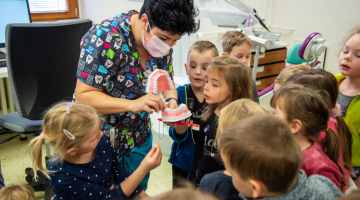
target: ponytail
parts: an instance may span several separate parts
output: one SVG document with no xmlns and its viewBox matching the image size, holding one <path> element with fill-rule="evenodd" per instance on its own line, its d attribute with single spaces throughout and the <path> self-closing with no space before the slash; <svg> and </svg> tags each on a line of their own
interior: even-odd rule
<svg viewBox="0 0 360 200">
<path fill-rule="evenodd" d="M 353 144 L 351 132 L 349 131 L 348 127 L 345 122 L 341 116 L 337 116 L 336 118 L 337 122 L 337 126 L 336 126 L 338 133 L 339 137 L 339 141 L 340 147 L 342 150 L 344 164 L 344 168 L 350 172 L 353 170 L 351 162 L 352 152 L 352 142 Z"/>
<path fill-rule="evenodd" d="M 346 187 L 346 181 L 343 170 L 342 169 L 338 164 L 338 161 L 340 153 L 340 147 L 337 135 L 335 133 L 332 129 L 328 128 L 328 130 L 326 130 L 326 138 L 322 146 L 325 153 L 337 166 L 339 170 L 341 177 L 341 181 L 340 185 L 342 189 Z"/>
<path fill-rule="evenodd" d="M 48 176 L 48 171 L 45 167 L 44 169 L 42 158 L 42 149 L 43 139 L 40 137 L 42 136 L 38 136 L 31 140 L 28 146 L 28 150 L 32 159 L 33 167 L 34 174 L 37 174 L 37 170 L 40 170 L 49 180 L 50 178 L 49 174 Z"/>
</svg>

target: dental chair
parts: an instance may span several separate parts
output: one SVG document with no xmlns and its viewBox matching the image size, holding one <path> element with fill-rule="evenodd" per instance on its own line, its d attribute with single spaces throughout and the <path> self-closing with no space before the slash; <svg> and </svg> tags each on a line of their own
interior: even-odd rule
<svg viewBox="0 0 360 200">
<path fill-rule="evenodd" d="M 286 66 L 284 69 L 291 65 L 298 64 L 301 64 L 306 62 L 306 64 L 313 68 L 318 68 L 321 66 L 321 62 L 317 60 L 320 55 L 324 52 L 326 48 L 324 45 L 325 40 L 320 33 L 315 32 L 311 34 L 305 39 L 303 43 L 299 43 L 292 46 L 289 50 L 287 56 L 286 62 L 290 64 L 290 65 Z M 275 83 L 272 84 L 272 85 L 266 88 L 258 93 L 259 98 L 267 94 L 273 90 L 275 85 Z M 312 61 L 311 63 L 309 62 Z"/>
</svg>

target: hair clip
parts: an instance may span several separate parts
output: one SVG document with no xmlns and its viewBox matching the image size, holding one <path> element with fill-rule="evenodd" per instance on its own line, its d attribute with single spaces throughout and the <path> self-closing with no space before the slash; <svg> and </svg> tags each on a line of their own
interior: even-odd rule
<svg viewBox="0 0 360 200">
<path fill-rule="evenodd" d="M 44 133 L 43 135 L 43 131 L 42 133 L 41 131 L 40 138 L 44 140 L 45 138 Z"/>
<path fill-rule="evenodd" d="M 70 132 L 65 129 L 63 129 L 64 134 L 71 140 L 74 140 L 75 138 L 75 136 L 70 133 Z"/>
<path fill-rule="evenodd" d="M 70 114 L 71 106 L 72 108 L 72 103 L 67 103 L 67 114 Z"/>
</svg>

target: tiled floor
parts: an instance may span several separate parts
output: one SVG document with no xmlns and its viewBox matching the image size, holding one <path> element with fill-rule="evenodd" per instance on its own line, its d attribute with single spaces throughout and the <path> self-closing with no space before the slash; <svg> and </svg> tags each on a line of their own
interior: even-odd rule
<svg viewBox="0 0 360 200">
<path fill-rule="evenodd" d="M 18 136 L 11 141 L 1 144 L 0 145 L 0 156 L 2 172 L 5 180 L 5 184 L 8 185 L 23 183 L 27 183 L 25 180 L 25 168 L 31 167 L 31 158 L 26 152 L 27 145 L 33 137 L 32 135 L 28 135 L 28 141 L 20 141 Z M 161 165 L 157 168 L 152 171 L 151 172 L 148 188 L 146 192 L 149 196 L 154 196 L 163 193 L 172 189 L 172 171 L 171 164 L 168 163 L 168 156 L 163 155 Z M 45 198 L 43 192 L 36 192 L 36 196 L 38 200 Z M 8 137 L 17 134 L 6 134 L 0 136 L 0 140 Z M 43 146 L 43 151 L 45 154 L 45 146 Z"/>
</svg>

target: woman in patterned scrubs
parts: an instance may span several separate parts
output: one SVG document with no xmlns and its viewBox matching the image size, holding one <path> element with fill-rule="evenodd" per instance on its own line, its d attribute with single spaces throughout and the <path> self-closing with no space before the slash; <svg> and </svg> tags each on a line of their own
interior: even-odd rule
<svg viewBox="0 0 360 200">
<path fill-rule="evenodd" d="M 82 38 L 80 56 L 77 71 L 77 82 L 75 94 L 76 103 L 86 104 L 95 107 L 100 114 L 101 128 L 105 134 L 109 136 L 120 162 L 128 169 L 130 173 L 134 172 L 151 148 L 152 140 L 150 117 L 150 113 L 161 111 L 166 107 L 162 99 L 154 94 L 146 94 L 145 89 L 149 74 L 156 69 L 167 70 L 173 81 L 172 48 L 184 33 L 190 34 L 198 31 L 199 23 L 194 21 L 198 11 L 192 0 L 146 0 L 139 12 L 133 10 L 105 20 L 94 25 Z M 163 92 L 164 99 L 170 99 L 168 107 L 177 109 L 177 93 L 175 89 Z M 139 185 L 146 191 L 149 173 Z"/>
</svg>

